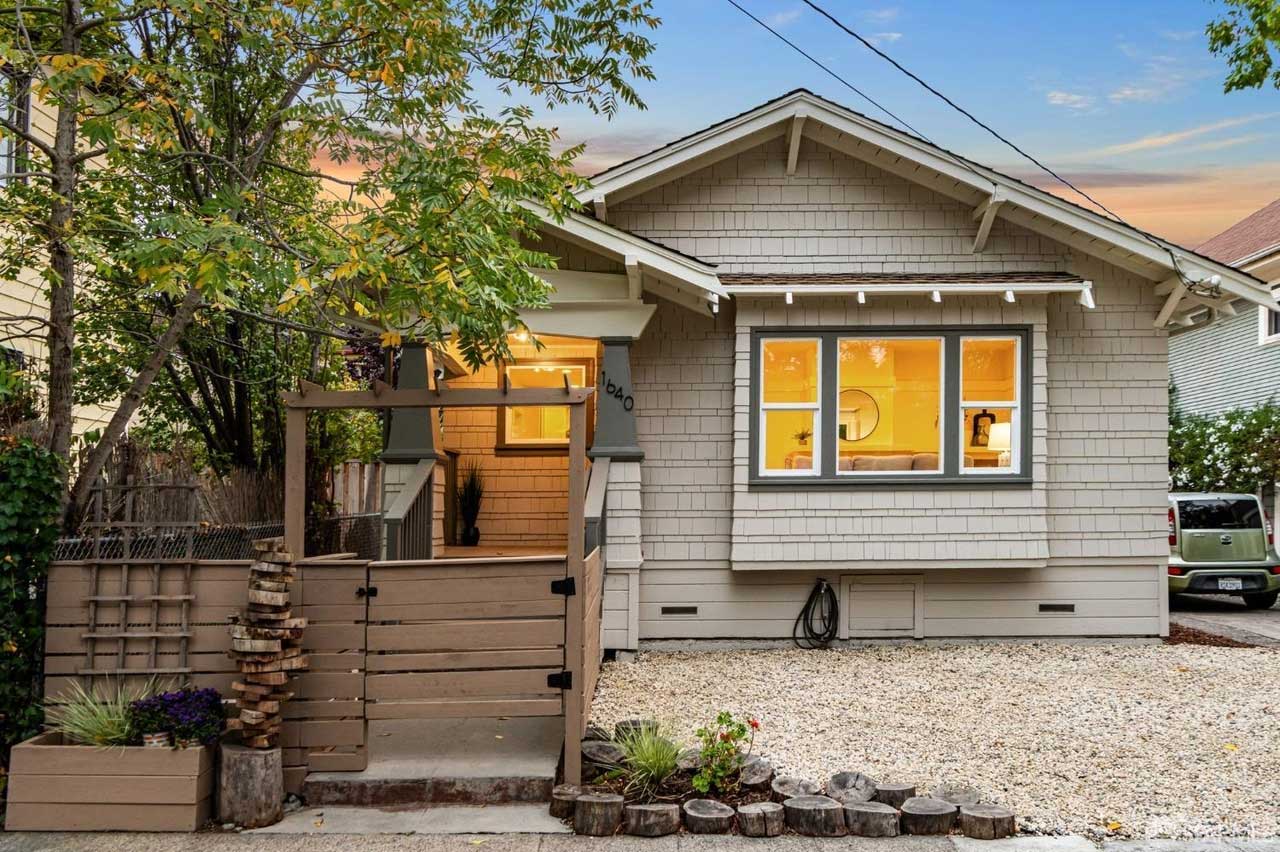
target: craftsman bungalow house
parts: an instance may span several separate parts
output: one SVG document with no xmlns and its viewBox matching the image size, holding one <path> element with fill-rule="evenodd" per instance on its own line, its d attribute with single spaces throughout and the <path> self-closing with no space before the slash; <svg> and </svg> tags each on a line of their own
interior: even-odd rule
<svg viewBox="0 0 1280 852">
<path fill-rule="evenodd" d="M 525 315 L 529 333 L 514 338 L 515 361 L 469 374 L 444 352 L 442 376 L 449 387 L 596 387 L 588 456 L 610 460 L 600 535 L 605 544 L 604 647 L 624 650 L 660 638 L 786 637 L 815 580 L 824 577 L 839 591 L 841 637 L 1156 635 L 1167 633 L 1166 544 L 1168 329 L 1192 311 L 1234 300 L 1272 306 L 1269 289 L 1246 273 L 1107 218 L 800 89 L 598 174 L 580 212 L 546 221 L 539 247 L 559 258 L 558 269 L 541 271 L 556 288 L 550 308 Z M 478 525 L 486 548 L 564 546 L 567 414 L 557 409 L 446 410 L 424 429 L 393 423 L 387 461 L 438 458 L 436 543 L 454 542 L 453 487 L 467 462 L 481 462 L 486 492 Z M 413 464 L 394 464 L 387 478 L 392 495 L 412 478 Z"/>
</svg>

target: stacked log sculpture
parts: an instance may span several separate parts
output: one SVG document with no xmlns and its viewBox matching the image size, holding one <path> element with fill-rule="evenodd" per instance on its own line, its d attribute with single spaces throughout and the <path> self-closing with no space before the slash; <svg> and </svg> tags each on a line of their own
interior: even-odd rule
<svg viewBox="0 0 1280 852">
<path fill-rule="evenodd" d="M 231 685 L 237 694 L 238 717 L 229 721 L 228 727 L 242 731 L 242 744 L 253 749 L 270 749 L 276 747 L 281 727 L 281 705 L 293 695 L 286 688 L 292 673 L 306 668 L 309 660 L 301 648 L 306 619 L 292 617 L 290 588 L 295 578 L 294 555 L 284 551 L 281 539 L 265 539 L 253 542 L 256 558 L 249 571 L 248 606 L 242 615 L 233 617 L 230 629 L 232 644 L 229 654 L 236 662 L 241 676 Z"/>
</svg>

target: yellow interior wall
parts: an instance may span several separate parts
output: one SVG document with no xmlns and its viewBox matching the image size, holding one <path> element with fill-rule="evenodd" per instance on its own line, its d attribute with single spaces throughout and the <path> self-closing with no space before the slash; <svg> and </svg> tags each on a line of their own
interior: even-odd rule
<svg viewBox="0 0 1280 852">
<path fill-rule="evenodd" d="M 865 359 L 858 359 L 856 369 L 853 364 L 843 365 L 840 371 L 840 390 L 857 389 L 867 392 L 875 401 L 879 409 L 878 425 L 866 438 L 856 441 L 838 441 L 841 455 L 937 452 L 939 445 L 939 412 L 941 388 L 940 341 L 906 340 L 884 340 L 885 356 L 880 365 L 870 364 L 864 369 Z"/>
<path fill-rule="evenodd" d="M 494 408 L 446 408 L 442 431 L 443 449 L 458 452 L 460 472 L 468 462 L 477 461 L 482 465 L 485 491 L 477 524 L 481 531 L 481 545 L 561 547 L 565 544 L 567 508 L 567 457 L 563 455 L 500 453 L 496 451 L 498 410 Z M 516 363 L 567 358 L 598 358 L 598 342 L 592 339 L 540 336 L 543 348 L 538 350 L 533 343 L 512 339 L 510 344 Z M 452 388 L 496 388 L 500 380 L 497 366 L 488 365 L 473 374 L 448 381 Z"/>
</svg>

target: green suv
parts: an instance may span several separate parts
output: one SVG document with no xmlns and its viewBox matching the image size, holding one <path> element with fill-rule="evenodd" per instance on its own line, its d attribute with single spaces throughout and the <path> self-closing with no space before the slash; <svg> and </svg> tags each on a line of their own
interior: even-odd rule
<svg viewBox="0 0 1280 852">
<path fill-rule="evenodd" d="M 1170 555 L 1168 570 L 1169 592 L 1176 594 L 1220 594 L 1241 596 L 1248 608 L 1263 609 L 1272 607 L 1280 594 L 1280 558 L 1274 549 L 1271 524 L 1257 498 L 1249 494 L 1174 493 L 1169 495 L 1168 511 Z"/>
</svg>

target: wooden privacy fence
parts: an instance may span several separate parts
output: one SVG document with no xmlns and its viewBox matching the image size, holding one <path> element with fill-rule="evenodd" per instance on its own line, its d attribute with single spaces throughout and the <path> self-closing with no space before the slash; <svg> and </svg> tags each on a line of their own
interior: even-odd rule
<svg viewBox="0 0 1280 852">
<path fill-rule="evenodd" d="M 309 621 L 302 640 L 311 665 L 286 687 L 295 697 L 283 705 L 284 723 L 281 736 L 288 789 L 299 792 L 307 771 L 357 771 L 367 767 L 367 719 L 512 716 L 565 716 L 566 743 L 580 740 L 599 669 L 602 568 L 599 550 L 592 551 L 576 576 L 563 556 L 380 562 L 326 556 L 301 560 L 292 592 L 295 612 Z M 51 567 L 47 604 L 46 696 L 57 697 L 76 679 L 107 689 L 120 683 L 136 687 L 158 677 L 173 685 L 212 686 L 228 697 L 237 672 L 229 651 L 228 617 L 244 608 L 249 561 L 153 560 L 60 561 Z M 566 752 L 566 777 L 580 777 L 573 764 L 577 748 Z"/>
</svg>

